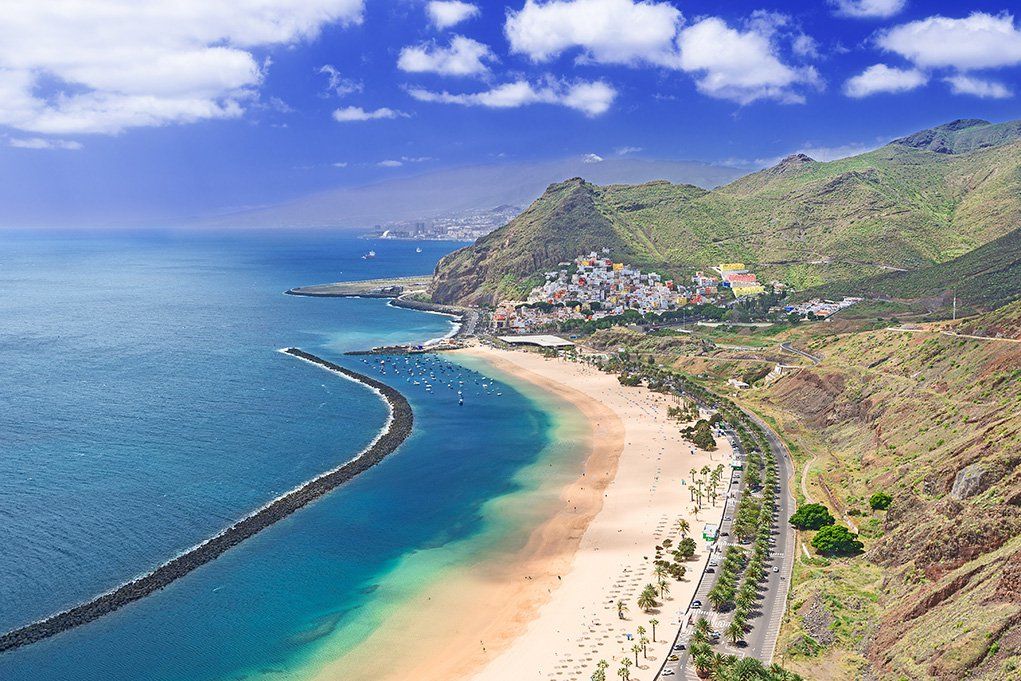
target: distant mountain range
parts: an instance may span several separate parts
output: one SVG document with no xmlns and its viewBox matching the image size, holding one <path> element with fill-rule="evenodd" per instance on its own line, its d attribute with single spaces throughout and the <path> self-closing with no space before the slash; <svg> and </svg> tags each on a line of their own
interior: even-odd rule
<svg viewBox="0 0 1021 681">
<path fill-rule="evenodd" d="M 658 179 L 710 188 L 729 182 L 746 172 L 734 168 L 687 161 L 658 161 L 633 158 L 608 158 L 600 161 L 588 156 L 531 163 L 497 163 L 434 171 L 410 177 L 384 181 L 369 185 L 328 190 L 282 204 L 202 219 L 203 224 L 230 226 L 317 227 L 321 226 L 369 228 L 390 223 L 447 218 L 506 205 L 524 207 L 539 197 L 549 184 L 581 175 L 598 184 L 635 184 Z"/>
<path fill-rule="evenodd" d="M 550 186 L 540 199 L 509 224 L 439 262 L 433 295 L 437 301 L 490 303 L 524 294 L 548 268 L 587 251 L 608 247 L 614 257 L 677 277 L 719 262 L 744 261 L 764 279 L 776 278 L 801 289 L 828 284 L 826 291 L 859 290 L 853 284 L 867 279 L 867 290 L 894 295 L 939 295 L 958 278 L 969 278 L 968 295 L 980 300 L 986 287 L 999 289 L 989 302 L 1002 302 L 1020 293 L 1011 293 L 1019 238 L 1006 236 L 1021 226 L 1021 120 L 997 124 L 973 119 L 956 121 L 905 137 L 871 152 L 823 164 L 799 154 L 713 190 L 661 181 L 634 185 L 600 186 L 588 179 L 576 178 Z M 898 271 L 919 271 L 918 277 Z"/>
</svg>

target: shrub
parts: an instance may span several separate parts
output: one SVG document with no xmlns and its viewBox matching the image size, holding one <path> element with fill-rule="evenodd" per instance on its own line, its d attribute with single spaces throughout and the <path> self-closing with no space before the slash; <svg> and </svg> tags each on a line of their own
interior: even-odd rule
<svg viewBox="0 0 1021 681">
<path fill-rule="evenodd" d="M 874 510 L 887 510 L 891 504 L 893 499 L 892 496 L 884 492 L 876 492 L 870 497 L 869 502 L 870 507 Z"/>
<path fill-rule="evenodd" d="M 863 543 L 857 540 L 857 535 L 851 533 L 846 527 L 839 525 L 828 525 L 821 528 L 812 541 L 813 546 L 821 555 L 852 555 L 860 552 L 864 547 Z"/>
<path fill-rule="evenodd" d="M 824 505 L 816 503 L 811 503 L 800 506 L 790 519 L 790 524 L 802 530 L 817 530 L 826 526 L 832 526 L 835 521 L 833 517 Z"/>
</svg>

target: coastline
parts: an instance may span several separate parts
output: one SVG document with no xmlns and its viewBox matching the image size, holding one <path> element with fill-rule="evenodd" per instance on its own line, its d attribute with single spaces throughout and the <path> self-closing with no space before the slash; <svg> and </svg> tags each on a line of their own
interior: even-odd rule
<svg viewBox="0 0 1021 681">
<path fill-rule="evenodd" d="M 653 580 L 650 555 L 678 517 L 690 517 L 693 530 L 697 519 L 686 511 L 687 494 L 681 481 L 692 465 L 702 466 L 713 457 L 704 451 L 689 456 L 676 426 L 666 421 L 666 397 L 641 388 L 624 388 L 613 376 L 580 364 L 546 359 L 534 353 L 475 347 L 446 353 L 467 363 L 482 362 L 488 369 L 570 405 L 582 416 L 585 434 L 577 442 L 585 451 L 584 468 L 563 480 L 554 480 L 545 517 L 531 527 L 517 550 L 446 571 L 443 577 L 389 612 L 390 619 L 342 657 L 325 662 L 312 677 L 321 681 L 410 677 L 422 680 L 459 679 L 497 681 L 558 676 L 567 679 L 587 679 L 598 659 L 617 660 L 631 651 L 625 633 L 652 617 L 660 617 L 662 635 L 670 630 L 697 584 L 698 560 L 688 563 L 689 579 L 672 584 L 673 591 L 659 612 L 639 614 L 633 589 Z M 609 603 L 617 598 L 628 600 L 633 616 L 620 621 Z M 669 472 L 661 470 L 665 448 L 675 443 L 679 459 Z M 642 669 L 664 654 L 669 643 L 659 637 Z M 399 645 L 401 656 L 390 655 Z M 715 453 L 718 462 L 727 452 Z"/>
<path fill-rule="evenodd" d="M 198 568 L 214 560 L 230 549 L 322 496 L 378 463 L 399 447 L 412 431 L 413 414 L 409 403 L 399 391 L 381 382 L 295 348 L 289 348 L 279 351 L 366 386 L 388 405 L 388 421 L 369 445 L 351 459 L 278 496 L 210 538 L 177 555 L 148 573 L 124 583 L 87 601 L 0 635 L 0 653 L 28 645 L 91 622 L 164 588 Z"/>
</svg>

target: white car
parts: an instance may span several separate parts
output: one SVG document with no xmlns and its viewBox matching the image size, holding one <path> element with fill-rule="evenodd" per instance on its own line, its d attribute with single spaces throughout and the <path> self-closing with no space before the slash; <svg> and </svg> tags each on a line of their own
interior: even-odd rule
<svg viewBox="0 0 1021 681">
<path fill-rule="evenodd" d="M 667 669 L 664 669 L 661 675 L 664 676 L 671 676 L 675 674 L 674 670 L 669 668 L 665 668 Z"/>
</svg>

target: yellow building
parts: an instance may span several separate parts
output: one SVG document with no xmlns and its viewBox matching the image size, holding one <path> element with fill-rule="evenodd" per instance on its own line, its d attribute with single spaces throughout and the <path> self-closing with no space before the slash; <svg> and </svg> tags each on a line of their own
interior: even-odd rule
<svg viewBox="0 0 1021 681">
<path fill-rule="evenodd" d="M 744 263 L 721 263 L 718 269 L 723 272 L 745 270 L 746 268 Z"/>
<path fill-rule="evenodd" d="M 735 297 L 743 297 L 757 295 L 761 294 L 765 292 L 765 287 L 759 284 L 736 284 L 731 287 Z"/>
<path fill-rule="evenodd" d="M 612 267 L 614 271 L 620 271 L 624 268 L 624 264 L 622 263 L 613 263 Z"/>
</svg>

